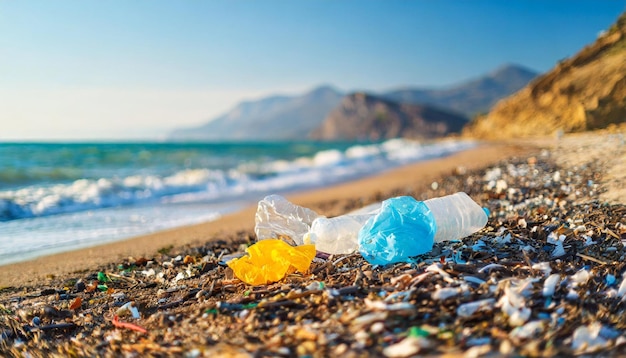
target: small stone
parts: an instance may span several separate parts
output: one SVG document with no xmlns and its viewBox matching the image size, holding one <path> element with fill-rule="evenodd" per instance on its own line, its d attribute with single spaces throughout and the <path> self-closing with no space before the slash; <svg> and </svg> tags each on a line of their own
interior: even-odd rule
<svg viewBox="0 0 626 358">
<path fill-rule="evenodd" d="M 81 280 L 78 280 L 74 286 L 74 292 L 83 292 L 86 288 L 86 287 L 85 283 Z"/>
<path fill-rule="evenodd" d="M 385 325 L 381 322 L 377 322 L 371 325 L 373 326 L 370 327 L 370 331 L 375 334 L 379 334 L 380 333 L 385 329 Z"/>
<path fill-rule="evenodd" d="M 317 339 L 317 335 L 316 333 L 311 331 L 304 328 L 301 328 L 296 331 L 295 338 L 301 340 L 308 340 L 313 341 Z"/>
<path fill-rule="evenodd" d="M 339 344 L 334 350 L 334 354 L 337 356 L 341 356 L 347 352 L 348 348 L 349 348 L 347 344 L 343 343 L 341 344 Z"/>
</svg>

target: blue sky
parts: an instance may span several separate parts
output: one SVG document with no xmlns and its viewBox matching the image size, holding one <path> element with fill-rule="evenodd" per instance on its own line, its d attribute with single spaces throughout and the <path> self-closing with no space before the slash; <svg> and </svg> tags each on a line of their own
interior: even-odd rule
<svg viewBox="0 0 626 358">
<path fill-rule="evenodd" d="M 609 27 L 626 7 L 626 1 L 371 1 L 367 0 L 321 1 L 144 1 L 0 1 L 0 140 L 38 139 L 147 138 L 159 135 L 174 127 L 199 124 L 229 109 L 241 100 L 277 93 L 300 93 L 320 84 L 330 83 L 343 90 L 363 89 L 382 90 L 403 86 L 444 86 L 484 74 L 505 63 L 517 63 L 539 71 L 548 71 L 558 60 L 572 55 L 595 39 L 600 31 Z"/>
</svg>

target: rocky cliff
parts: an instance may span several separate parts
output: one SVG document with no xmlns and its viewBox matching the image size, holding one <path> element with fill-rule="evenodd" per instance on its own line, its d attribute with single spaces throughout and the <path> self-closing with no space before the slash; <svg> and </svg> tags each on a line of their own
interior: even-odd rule
<svg viewBox="0 0 626 358">
<path fill-rule="evenodd" d="M 575 132 L 606 127 L 610 124 L 626 121 L 626 14 L 623 14 L 609 30 L 600 35 L 596 41 L 571 58 L 560 62 L 555 68 L 536 79 L 523 89 L 515 94 L 498 102 L 488 115 L 477 118 L 464 130 L 464 134 L 480 138 L 526 137 L 540 135 L 550 135 L 558 131 Z"/>
<path fill-rule="evenodd" d="M 453 133 L 458 133 L 469 120 L 461 115 L 428 106 L 397 103 L 375 96 L 363 93 L 355 93 L 345 97 L 337 107 L 329 114 L 320 127 L 311 133 L 310 138 L 318 140 L 379 140 L 400 137 L 421 139 L 441 137 Z"/>
</svg>

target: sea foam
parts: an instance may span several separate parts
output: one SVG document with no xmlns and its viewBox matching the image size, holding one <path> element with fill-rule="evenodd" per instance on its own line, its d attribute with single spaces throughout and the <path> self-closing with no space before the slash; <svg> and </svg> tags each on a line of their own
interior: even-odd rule
<svg viewBox="0 0 626 358">
<path fill-rule="evenodd" d="M 289 160 L 280 159 L 263 162 L 249 161 L 238 163 L 229 168 L 214 169 L 208 168 L 184 169 L 169 175 L 146 174 L 139 172 L 128 175 L 87 179 L 83 178 L 67 183 L 28 185 L 17 189 L 0 191 L 0 221 L 40 217 L 58 214 L 150 203 L 219 200 L 228 200 L 254 193 L 267 192 L 282 192 L 290 190 L 319 187 L 369 175 L 408 163 L 446 155 L 472 147 L 476 143 L 469 141 L 446 141 L 430 144 L 421 144 L 415 141 L 394 139 L 377 144 L 355 145 L 344 150 L 332 149 L 322 150 L 310 156 L 304 156 Z"/>
</svg>

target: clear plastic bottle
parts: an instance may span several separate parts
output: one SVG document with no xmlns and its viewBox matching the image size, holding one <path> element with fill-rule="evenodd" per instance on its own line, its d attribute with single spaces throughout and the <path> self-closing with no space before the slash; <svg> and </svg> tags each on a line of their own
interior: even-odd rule
<svg viewBox="0 0 626 358">
<path fill-rule="evenodd" d="M 310 231 L 304 236 L 304 242 L 315 244 L 317 250 L 323 252 L 331 254 L 349 254 L 355 252 L 358 248 L 358 233 L 365 223 L 372 215 L 343 215 L 331 218 L 318 218 L 313 221 Z"/>
<path fill-rule="evenodd" d="M 481 229 L 486 223 L 488 218 L 484 210 L 465 193 L 460 192 L 455 194 L 421 202 L 407 196 L 393 198 L 383 201 L 380 211 L 371 217 L 360 230 L 358 236 L 359 250 L 366 260 L 373 264 L 385 264 L 408 261 L 412 257 L 429 252 L 435 242 L 460 239 Z"/>
<path fill-rule="evenodd" d="M 436 233 L 434 238 L 434 242 L 439 242 L 447 240 L 457 240 L 468 236 L 480 230 L 486 225 L 488 218 L 484 209 L 480 206 L 464 192 L 458 192 L 454 194 L 442 197 L 425 200 L 424 202 L 431 212 L 435 220 L 437 228 Z"/>
<path fill-rule="evenodd" d="M 316 218 L 322 217 L 314 211 L 294 204 L 290 202 L 285 198 L 279 195 L 270 195 L 259 201 L 255 218 L 255 232 L 258 240 L 271 239 L 280 239 L 294 246 L 303 244 L 303 236 L 310 230 L 310 226 Z"/>
</svg>

